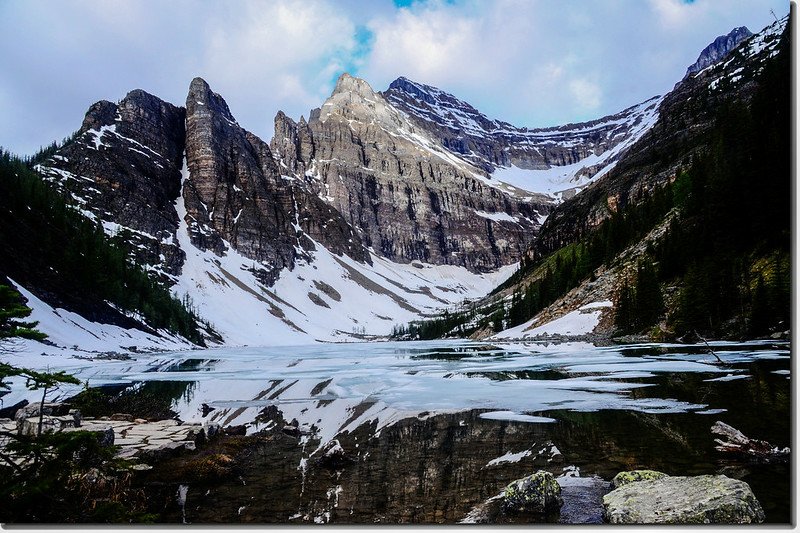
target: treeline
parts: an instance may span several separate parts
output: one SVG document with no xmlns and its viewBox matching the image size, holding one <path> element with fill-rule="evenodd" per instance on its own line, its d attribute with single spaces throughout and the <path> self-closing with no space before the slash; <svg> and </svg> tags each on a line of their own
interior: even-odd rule
<svg viewBox="0 0 800 533">
<path fill-rule="evenodd" d="M 633 281 L 626 275 L 623 279 L 617 299 L 615 317 L 615 325 L 619 333 L 626 334 L 642 331 L 656 324 L 662 316 L 665 307 L 657 272 L 649 257 L 645 256 L 638 261 Z"/>
<path fill-rule="evenodd" d="M 565 246 L 540 261 L 526 266 L 528 273 L 534 273 L 537 269 L 543 271 L 536 280 L 523 287 L 519 286 L 512 295 L 512 301 L 508 313 L 508 328 L 524 323 L 587 279 L 593 277 L 597 268 L 613 261 L 620 252 L 641 239 L 656 225 L 661 222 L 674 205 L 672 186 L 656 189 L 646 200 L 636 204 L 629 204 L 606 220 L 589 236 L 582 241 Z"/>
<path fill-rule="evenodd" d="M 132 263 L 127 245 L 123 240 L 108 238 L 100 226 L 88 220 L 67 203 L 64 197 L 50 187 L 22 160 L 0 148 L 0 248 L 4 252 L 0 272 L 20 280 L 26 279 L 40 286 L 47 286 L 52 293 L 96 307 L 107 301 L 123 311 L 140 314 L 151 327 L 177 333 L 198 344 L 204 343 L 198 328 L 198 319 L 183 303 L 172 296 L 169 291 L 151 279 L 143 269 Z"/>
<path fill-rule="evenodd" d="M 30 167 L 32 167 L 43 162 L 54 155 L 63 146 L 77 138 L 80 130 L 77 130 L 60 141 L 62 142 L 53 141 L 46 146 L 42 146 L 33 155 L 24 157 L 21 159 Z"/>
<path fill-rule="evenodd" d="M 455 312 L 444 311 L 441 317 L 433 319 L 417 321 L 413 321 L 406 325 L 400 323 L 394 326 L 390 337 L 400 339 L 416 339 L 427 340 L 452 336 L 463 337 L 468 336 L 477 329 L 477 325 L 471 327 L 467 326 L 471 319 L 475 319 L 480 315 L 474 310 L 469 311 Z"/>
<path fill-rule="evenodd" d="M 671 186 L 655 190 L 648 199 L 638 204 L 631 204 L 615 213 L 582 242 L 570 244 L 535 262 L 527 262 L 521 265 L 517 275 L 519 280 L 532 275 L 537 279 L 524 285 L 518 284 L 507 307 L 502 301 L 481 309 L 472 308 L 468 311 L 446 312 L 439 318 L 413 322 L 405 326 L 395 326 L 392 336 L 396 338 L 431 339 L 447 336 L 462 336 L 487 328 L 495 332 L 522 324 L 587 279 L 592 277 L 597 268 L 615 258 L 617 254 L 646 235 L 674 206 Z"/>
</svg>

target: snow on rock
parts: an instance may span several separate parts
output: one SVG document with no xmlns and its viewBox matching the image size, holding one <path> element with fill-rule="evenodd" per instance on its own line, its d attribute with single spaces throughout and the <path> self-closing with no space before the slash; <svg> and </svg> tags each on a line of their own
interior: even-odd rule
<svg viewBox="0 0 800 533">
<path fill-rule="evenodd" d="M 518 326 L 502 331 L 489 338 L 494 339 L 510 339 L 554 335 L 561 335 L 565 336 L 590 334 L 597 326 L 603 309 L 612 307 L 612 302 L 608 300 L 587 304 L 556 319 L 536 327 L 531 326 L 536 322 L 537 316 Z"/>
<path fill-rule="evenodd" d="M 310 259 L 298 259 L 294 269 L 284 270 L 272 288 L 262 285 L 253 273 L 255 262 L 237 253 L 230 244 L 222 256 L 196 248 L 190 241 L 183 195 L 175 202 L 180 221 L 176 240 L 187 256 L 182 271 L 172 290 L 178 297 L 189 296 L 200 316 L 207 319 L 228 345 L 248 345 L 269 346 L 307 344 L 318 341 L 336 342 L 362 340 L 390 334 L 393 326 L 428 316 L 438 316 L 443 309 L 486 294 L 512 274 L 518 265 L 509 265 L 489 274 L 475 274 L 459 266 L 426 264 L 417 261 L 407 264 L 395 263 L 371 253 L 372 265 L 357 262 L 345 255 L 335 255 L 318 242 L 314 242 L 315 251 L 310 253 Z M 183 179 L 187 179 L 188 171 L 184 162 Z"/>
<path fill-rule="evenodd" d="M 503 463 L 514 462 L 518 462 L 533 453 L 531 450 L 526 450 L 516 453 L 508 452 L 501 456 L 491 460 L 485 466 L 488 467 Z"/>
<path fill-rule="evenodd" d="M 599 153 L 592 153 L 577 162 L 566 165 L 554 165 L 544 169 L 524 169 L 513 165 L 497 168 L 491 175 L 493 179 L 526 191 L 546 194 L 555 197 L 557 201 L 562 200 L 562 193 L 572 190 L 578 191 L 608 173 L 615 165 L 621 154 L 641 138 L 658 120 L 658 110 L 663 97 L 656 97 L 631 108 L 629 115 L 624 120 L 630 124 L 630 132 L 627 138 L 610 149 Z M 565 135 L 564 131 L 559 131 L 559 135 Z M 609 126 L 606 122 L 601 126 Z"/>
</svg>

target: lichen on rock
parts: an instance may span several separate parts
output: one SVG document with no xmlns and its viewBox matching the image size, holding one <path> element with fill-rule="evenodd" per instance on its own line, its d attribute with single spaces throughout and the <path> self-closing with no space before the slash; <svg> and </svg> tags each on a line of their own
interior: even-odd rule
<svg viewBox="0 0 800 533">
<path fill-rule="evenodd" d="M 690 477 L 664 477 L 660 479 L 627 483 L 603 497 L 604 517 L 607 522 L 618 524 L 738 524 L 762 523 L 765 518 L 764 511 L 747 483 L 720 475 L 705 475 Z"/>
<path fill-rule="evenodd" d="M 667 477 L 667 474 L 658 471 L 650 470 L 635 470 L 631 471 L 627 471 L 619 472 L 611 481 L 612 485 L 615 489 L 634 482 L 655 480 Z"/>
<path fill-rule="evenodd" d="M 533 474 L 524 478 L 516 480 L 507 485 L 504 491 L 504 509 L 509 512 L 546 513 L 546 512 L 559 509 L 563 503 L 561 495 L 561 488 L 552 474 L 545 471 L 538 471 Z"/>
</svg>

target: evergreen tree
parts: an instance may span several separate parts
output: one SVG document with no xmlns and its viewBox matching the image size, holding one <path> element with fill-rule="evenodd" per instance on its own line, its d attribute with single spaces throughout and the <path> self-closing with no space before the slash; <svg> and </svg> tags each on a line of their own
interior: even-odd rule
<svg viewBox="0 0 800 533">
<path fill-rule="evenodd" d="M 753 336 L 759 336 L 768 333 L 770 320 L 770 308 L 766 289 L 763 277 L 759 274 L 756 280 L 755 287 L 752 292 L 751 306 L 749 320 L 749 333 Z"/>
<path fill-rule="evenodd" d="M 37 340 L 43 340 L 47 336 L 35 329 L 37 322 L 25 322 L 20 320 L 27 317 L 31 314 L 32 310 L 23 304 L 21 295 L 15 290 L 7 285 L 0 284 L 0 339 L 11 337 L 20 337 Z"/>
<path fill-rule="evenodd" d="M 637 267 L 636 283 L 634 291 L 635 297 L 635 308 L 636 314 L 634 322 L 635 327 L 639 330 L 652 326 L 658 321 L 664 309 L 664 303 L 655 267 L 649 258 L 644 258 L 639 261 Z"/>
<path fill-rule="evenodd" d="M 615 325 L 621 334 L 628 333 L 633 330 L 635 320 L 634 311 L 634 294 L 628 283 L 627 277 L 625 277 L 619 292 L 617 300 L 615 318 Z"/>
</svg>

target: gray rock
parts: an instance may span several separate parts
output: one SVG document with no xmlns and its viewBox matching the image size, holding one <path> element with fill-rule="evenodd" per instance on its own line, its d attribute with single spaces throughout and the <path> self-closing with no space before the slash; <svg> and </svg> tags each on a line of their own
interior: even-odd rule
<svg viewBox="0 0 800 533">
<path fill-rule="evenodd" d="M 18 434 L 22 436 L 35 436 L 39 434 L 39 420 L 38 416 L 35 418 L 26 418 L 17 420 L 17 426 Z M 53 417 L 48 416 L 44 416 L 42 420 L 41 431 L 43 433 L 58 431 L 62 428 L 61 421 Z"/>
<path fill-rule="evenodd" d="M 38 167 L 44 178 L 66 193 L 81 200 L 81 208 L 92 213 L 100 220 L 119 224 L 137 261 L 144 264 L 157 266 L 165 282 L 167 274 L 178 275 L 185 255 L 173 240 L 179 221 L 173 204 L 179 193 L 185 136 L 185 111 L 139 89 L 130 92 L 117 105 L 104 100 L 91 106 L 75 139 Z"/>
<path fill-rule="evenodd" d="M 343 73 L 331 95 L 321 109 L 313 110 L 308 121 L 296 123 L 280 112 L 276 118 L 276 134 L 270 147 L 305 185 L 343 216 L 352 225 L 365 246 L 394 261 L 409 263 L 416 260 L 437 264 L 455 264 L 477 271 L 487 271 L 518 260 L 539 227 L 538 217 L 549 212 L 551 200 L 541 195 L 514 192 L 491 184 L 483 169 L 453 155 L 423 123 L 411 121 L 396 101 L 390 102 L 362 80 Z M 419 138 L 428 143 L 429 148 L 421 147 Z"/>
<path fill-rule="evenodd" d="M 35 402 L 24 406 L 17 410 L 14 417 L 17 421 L 28 418 L 38 417 L 40 413 L 40 408 L 43 405 L 39 402 Z M 52 415 L 63 405 L 58 403 L 45 402 L 41 411 L 47 416 Z"/>
<path fill-rule="evenodd" d="M 559 509 L 563 503 L 560 486 L 552 474 L 545 471 L 539 471 L 531 475 L 511 482 L 504 490 L 504 509 L 509 512 L 544 513 Z"/>
<path fill-rule="evenodd" d="M 73 419 L 75 427 L 80 427 L 82 422 L 82 414 L 80 410 L 78 409 L 70 409 L 68 413 Z"/>
<path fill-rule="evenodd" d="M 733 29 L 730 33 L 718 37 L 703 50 L 694 64 L 688 67 L 686 76 L 701 71 L 709 66 L 719 62 L 723 59 L 742 42 L 753 35 L 751 31 L 745 27 L 739 27 Z"/>
<path fill-rule="evenodd" d="M 83 424 L 81 427 L 65 428 L 61 431 L 66 432 L 84 431 L 94 433 L 97 438 L 100 445 L 105 447 L 114 445 L 115 441 L 115 436 L 114 429 L 109 425 L 92 423 Z"/>
<path fill-rule="evenodd" d="M 628 483 L 603 497 L 604 517 L 609 523 L 618 524 L 750 524 L 763 522 L 765 517 L 763 509 L 747 483 L 719 475 L 706 475 L 693 477 L 666 477 L 654 480 Z"/>
<path fill-rule="evenodd" d="M 642 481 L 647 481 L 661 479 L 667 477 L 667 474 L 658 471 L 650 470 L 635 470 L 629 471 L 620 472 L 612 479 L 611 484 L 615 489 L 630 483 Z"/>
</svg>

